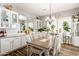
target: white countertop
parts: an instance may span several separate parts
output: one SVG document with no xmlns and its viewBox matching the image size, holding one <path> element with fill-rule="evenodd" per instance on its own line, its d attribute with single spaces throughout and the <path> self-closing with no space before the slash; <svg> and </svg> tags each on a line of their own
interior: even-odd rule
<svg viewBox="0 0 79 59">
<path fill-rule="evenodd" d="M 23 36 L 26 34 L 24 33 L 14 33 L 12 34 L 8 34 L 4 36 L 6 37 L 0 37 L 1 38 L 8 38 L 12 37 Z"/>
</svg>

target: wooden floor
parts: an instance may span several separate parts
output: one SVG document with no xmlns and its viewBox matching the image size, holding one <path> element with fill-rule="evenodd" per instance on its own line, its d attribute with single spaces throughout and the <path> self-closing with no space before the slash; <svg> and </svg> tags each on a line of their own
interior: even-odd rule
<svg viewBox="0 0 79 59">
<path fill-rule="evenodd" d="M 70 46 L 72 45 L 63 44 L 61 50 L 61 51 L 59 56 L 79 56 L 79 48 L 78 47 Z M 27 47 L 26 46 L 22 48 L 17 50 L 5 55 L 6 56 L 27 56 L 26 52 L 27 54 Z"/>
<path fill-rule="evenodd" d="M 18 49 L 9 53 L 4 55 L 5 56 L 27 56 L 26 52 L 27 54 L 27 47 L 25 45 L 25 47 Z"/>
<path fill-rule="evenodd" d="M 61 50 L 60 56 L 79 56 L 79 47 L 76 47 L 71 45 L 63 44 Z"/>
</svg>

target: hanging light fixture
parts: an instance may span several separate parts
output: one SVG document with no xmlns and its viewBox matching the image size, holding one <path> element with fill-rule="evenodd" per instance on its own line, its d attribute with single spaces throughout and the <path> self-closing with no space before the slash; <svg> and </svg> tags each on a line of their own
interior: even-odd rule
<svg viewBox="0 0 79 59">
<path fill-rule="evenodd" d="M 52 0 L 49 4 L 49 15 L 46 19 L 47 23 L 48 21 L 50 25 L 53 21 L 54 19 L 54 17 L 52 17 Z"/>
</svg>

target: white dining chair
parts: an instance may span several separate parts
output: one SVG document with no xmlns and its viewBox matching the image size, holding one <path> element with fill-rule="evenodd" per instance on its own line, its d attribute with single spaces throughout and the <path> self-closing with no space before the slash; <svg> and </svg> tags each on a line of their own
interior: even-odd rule
<svg viewBox="0 0 79 59">
<path fill-rule="evenodd" d="M 54 44 L 53 55 L 58 55 L 60 52 L 61 44 L 61 40 L 60 35 L 57 35 L 54 41 Z"/>
<path fill-rule="evenodd" d="M 49 48 L 50 50 L 53 49 L 53 53 L 52 51 L 53 56 L 55 56 L 59 54 L 60 52 L 61 44 L 61 40 L 60 35 L 51 35 L 49 39 L 50 39 L 49 44 Z"/>
<path fill-rule="evenodd" d="M 52 49 L 54 44 L 55 35 L 52 35 L 48 34 L 49 44 L 49 48 Z"/>
</svg>

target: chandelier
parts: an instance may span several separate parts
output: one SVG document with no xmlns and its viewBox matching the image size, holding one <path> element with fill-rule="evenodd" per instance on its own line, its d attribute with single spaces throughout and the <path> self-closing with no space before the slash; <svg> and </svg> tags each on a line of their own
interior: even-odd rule
<svg viewBox="0 0 79 59">
<path fill-rule="evenodd" d="M 49 24 L 53 24 L 51 23 L 53 22 L 55 18 L 53 17 L 52 16 L 52 2 L 50 2 L 49 5 L 49 15 L 46 19 L 47 22 L 49 22 Z"/>
</svg>

